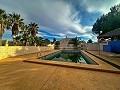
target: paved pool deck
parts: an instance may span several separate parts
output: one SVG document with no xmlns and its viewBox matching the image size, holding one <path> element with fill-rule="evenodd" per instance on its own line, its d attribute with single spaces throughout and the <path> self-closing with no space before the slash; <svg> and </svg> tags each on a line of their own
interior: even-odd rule
<svg viewBox="0 0 120 90">
<path fill-rule="evenodd" d="M 108 52 L 100 51 L 101 52 L 97 51 L 87 51 L 97 56 L 105 59 L 109 61 L 118 65 L 120 65 L 120 54 L 117 54 Z"/>
<path fill-rule="evenodd" d="M 23 62 L 23 60 L 33 60 L 37 58 L 37 57 L 36 53 L 33 54 L 25 55 L 8 58 L 5 59 L 0 61 L 0 90 L 120 90 L 120 74 L 112 73 L 97 71 L 88 70 L 71 68 L 55 66 L 48 65 L 42 64 L 37 64 L 33 63 Z M 109 66 L 105 66 L 106 64 L 102 65 L 100 67 L 113 69 L 115 70 L 115 68 L 108 65 Z M 46 55 L 57 51 L 52 50 L 54 51 L 50 51 L 42 53 L 42 55 Z M 94 58 L 93 56 L 92 58 Z M 102 64 L 102 62 L 100 63 Z M 95 67 L 97 67 L 96 65 Z"/>
</svg>

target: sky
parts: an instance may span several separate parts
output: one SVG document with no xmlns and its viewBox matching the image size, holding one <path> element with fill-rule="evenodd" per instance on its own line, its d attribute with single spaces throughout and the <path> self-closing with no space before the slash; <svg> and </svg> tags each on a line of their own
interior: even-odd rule
<svg viewBox="0 0 120 90">
<path fill-rule="evenodd" d="M 92 32 L 92 26 L 95 22 L 97 18 L 99 18 L 102 14 L 106 14 L 110 11 L 110 7 L 111 7 L 120 3 L 120 0 L 0 0 L 0 8 L 5 10 L 7 13 L 11 13 L 14 12 L 22 15 L 20 16 L 23 18 L 24 18 L 25 23 L 28 24 L 31 22 L 34 22 L 38 24 L 39 26 L 39 30 L 37 36 L 40 36 L 44 38 L 49 38 L 47 39 L 53 40 L 54 36 L 57 40 L 61 40 L 61 39 L 66 37 L 67 36 L 68 38 L 81 37 L 81 39 L 87 41 L 88 39 L 92 39 L 93 41 L 97 41 L 96 35 L 93 35 Z M 11 31 L 7 30 L 2 38 L 5 39 L 11 40 Z"/>
</svg>

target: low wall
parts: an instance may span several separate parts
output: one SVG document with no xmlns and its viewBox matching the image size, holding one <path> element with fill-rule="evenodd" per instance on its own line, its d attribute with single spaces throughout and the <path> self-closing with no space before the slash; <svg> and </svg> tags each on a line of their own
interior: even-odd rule
<svg viewBox="0 0 120 90">
<path fill-rule="evenodd" d="M 105 44 L 104 47 L 104 51 L 108 52 L 119 53 L 120 53 L 120 40 L 116 40 L 118 41 L 110 41 L 107 46 Z"/>
<path fill-rule="evenodd" d="M 87 43 L 87 50 L 90 50 L 88 51 L 92 50 L 96 51 L 100 49 L 101 50 L 103 51 L 103 45 L 109 45 L 106 43 Z"/>
<path fill-rule="evenodd" d="M 52 50 L 52 48 L 50 47 L 42 47 L 28 46 L 0 46 L 0 60 L 3 59 L 8 58 L 6 57 L 11 57 L 21 55 L 33 53 L 41 51 L 45 51 Z"/>
</svg>

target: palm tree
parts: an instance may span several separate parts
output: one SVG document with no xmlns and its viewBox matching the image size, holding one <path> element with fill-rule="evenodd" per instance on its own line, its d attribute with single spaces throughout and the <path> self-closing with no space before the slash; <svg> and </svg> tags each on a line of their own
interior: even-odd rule
<svg viewBox="0 0 120 90">
<path fill-rule="evenodd" d="M 78 46 L 80 42 L 78 37 L 74 37 L 76 38 L 72 38 L 69 42 L 69 44 L 73 44 L 76 49 L 77 47 Z"/>
<path fill-rule="evenodd" d="M 27 44 L 30 40 L 30 36 L 29 27 L 30 26 L 27 25 L 23 26 L 21 32 L 20 30 L 20 34 L 23 34 L 21 35 L 21 39 L 22 45 L 28 46 L 27 45 Z"/>
<path fill-rule="evenodd" d="M 44 38 L 36 36 L 35 39 L 36 44 L 39 46 L 44 46 L 45 44 L 45 40 L 42 39 Z"/>
<path fill-rule="evenodd" d="M 15 45 L 18 46 L 22 45 L 21 42 L 21 36 L 16 36 L 15 39 Z"/>
<path fill-rule="evenodd" d="M 35 43 L 35 39 L 36 35 L 38 32 L 38 28 L 39 28 L 37 24 L 35 23 L 30 23 L 29 26 L 29 30 L 31 37 L 32 42 L 31 45 L 34 45 Z"/>
<path fill-rule="evenodd" d="M 6 14 L 5 10 L 0 9 L 0 47 L 2 44 L 2 37 L 5 31 L 6 25 L 7 27 L 7 21 L 6 23 L 7 18 L 7 14 Z"/>
<path fill-rule="evenodd" d="M 23 27 L 24 23 L 23 20 L 25 19 L 21 19 L 20 14 L 12 13 L 13 14 L 9 14 L 9 20 L 11 24 L 12 31 L 13 43 L 16 43 L 14 41 L 16 36 L 19 34 L 19 30 Z"/>
</svg>

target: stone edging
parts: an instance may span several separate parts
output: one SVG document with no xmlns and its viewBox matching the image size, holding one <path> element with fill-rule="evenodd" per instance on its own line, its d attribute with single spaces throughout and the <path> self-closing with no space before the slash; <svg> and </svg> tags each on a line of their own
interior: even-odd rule
<svg viewBox="0 0 120 90">
<path fill-rule="evenodd" d="M 54 66 L 65 67 L 70 68 L 81 69 L 86 70 L 97 71 L 102 72 L 113 73 L 120 74 L 120 71 L 114 70 L 101 69 L 95 68 L 84 67 L 84 66 L 71 65 L 67 64 L 69 65 L 65 64 L 64 64 L 59 63 L 61 64 L 57 63 L 53 62 L 55 63 L 51 62 L 45 62 L 45 60 L 43 61 L 37 60 L 39 61 L 33 60 L 23 60 L 23 62 L 27 62 L 32 63 L 41 64 Z"/>
<path fill-rule="evenodd" d="M 110 61 L 100 57 L 91 53 L 87 51 L 86 52 L 94 56 L 107 63 L 116 68 L 120 70 L 120 66 L 114 63 L 110 62 Z"/>
</svg>

